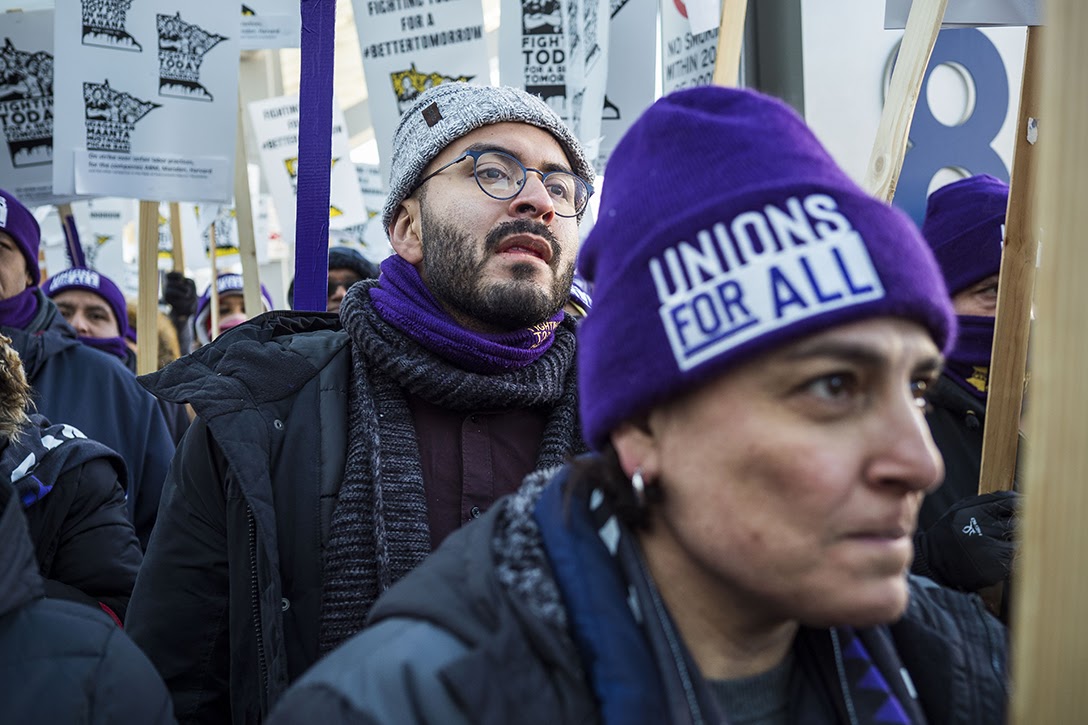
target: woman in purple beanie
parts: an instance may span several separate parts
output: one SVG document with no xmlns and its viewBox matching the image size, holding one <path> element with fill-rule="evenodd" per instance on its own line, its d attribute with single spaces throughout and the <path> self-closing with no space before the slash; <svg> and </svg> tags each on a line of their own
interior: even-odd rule
<svg viewBox="0 0 1088 725">
<path fill-rule="evenodd" d="M 846 177 L 796 114 L 779 101 L 749 91 L 702 86 L 657 101 L 629 130 L 612 155 L 597 222 L 582 248 L 579 267 L 593 286 L 593 306 L 578 332 L 582 432 L 597 453 L 527 479 L 519 492 L 458 533 L 377 602 L 366 630 L 320 662 L 291 689 L 270 722 L 320 722 L 893 723 L 1001 723 L 1005 706 L 1005 631 L 973 598 L 909 575 L 914 527 L 922 497 L 940 482 L 943 466 L 924 420 L 925 395 L 954 339 L 955 319 L 940 272 L 917 228 L 900 212 L 871 198 Z"/>
<path fill-rule="evenodd" d="M 135 373 L 135 356 L 125 342 L 130 333 L 125 298 L 119 287 L 106 276 L 94 270 L 80 267 L 72 267 L 48 278 L 42 287 L 44 294 L 53 301 L 70 326 L 76 331 L 79 340 L 84 344 L 112 355 L 122 361 Z"/>
</svg>

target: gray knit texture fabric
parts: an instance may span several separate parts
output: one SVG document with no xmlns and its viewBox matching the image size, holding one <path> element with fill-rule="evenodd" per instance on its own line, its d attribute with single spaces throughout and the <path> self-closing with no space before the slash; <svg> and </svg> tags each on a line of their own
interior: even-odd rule
<svg viewBox="0 0 1088 725">
<path fill-rule="evenodd" d="M 554 344 L 539 360 L 524 368 L 491 376 L 463 371 L 419 345 L 416 341 L 382 320 L 372 305 L 368 291 L 377 281 L 364 281 L 353 286 L 342 303 L 341 319 L 352 340 L 352 378 L 350 387 L 348 445 L 343 482 L 332 517 L 329 544 L 325 553 L 319 647 L 324 654 L 363 628 L 367 615 L 380 594 L 418 565 L 431 551 L 423 475 L 413 419 L 405 397 L 406 392 L 448 409 L 462 411 L 539 407 L 550 411 L 537 457 L 538 468 L 553 467 L 586 449 L 580 434 L 575 378 L 575 339 L 573 322 L 568 319 L 556 330 Z"/>
<path fill-rule="evenodd" d="M 448 82 L 430 88 L 403 114 L 394 133 L 389 190 L 381 220 L 387 233 L 400 203 L 414 191 L 427 165 L 452 142 L 480 127 L 503 122 L 518 122 L 533 125 L 551 133 L 565 151 L 573 171 L 592 184 L 596 175 L 580 143 L 561 118 L 540 97 L 511 86 L 482 86 L 459 82 Z"/>
</svg>

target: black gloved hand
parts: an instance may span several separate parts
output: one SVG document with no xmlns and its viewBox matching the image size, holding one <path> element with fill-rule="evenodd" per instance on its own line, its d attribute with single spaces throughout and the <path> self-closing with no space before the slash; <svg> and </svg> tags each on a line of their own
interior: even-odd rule
<svg viewBox="0 0 1088 725">
<path fill-rule="evenodd" d="M 956 503 L 926 530 L 917 532 L 914 539 L 916 555 L 911 572 L 928 577 L 945 586 L 971 592 L 999 583 L 1008 577 L 1017 545 L 1014 539 L 1018 524 L 1019 494 L 1012 491 L 1002 491 L 967 498 Z"/>
<path fill-rule="evenodd" d="M 198 299 L 196 291 L 195 281 L 184 276 L 181 272 L 171 271 L 166 274 L 163 289 L 163 299 L 171 308 L 171 317 L 178 318 L 188 318 L 195 313 Z"/>
</svg>

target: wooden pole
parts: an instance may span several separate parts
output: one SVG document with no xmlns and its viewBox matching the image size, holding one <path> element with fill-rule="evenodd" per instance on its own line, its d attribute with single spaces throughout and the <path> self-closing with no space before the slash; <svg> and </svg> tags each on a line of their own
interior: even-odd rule
<svg viewBox="0 0 1088 725">
<path fill-rule="evenodd" d="M 721 20 L 719 29 L 715 68 L 712 81 L 715 85 L 730 87 L 738 86 L 740 65 L 748 0 L 723 0 Z"/>
<path fill-rule="evenodd" d="M 1081 723 L 1088 712 L 1088 689 L 1083 681 L 1088 658 L 1088 621 L 1084 616 L 1084 604 L 1088 599 L 1088 574 L 1082 562 L 1088 547 L 1088 528 L 1083 523 L 1088 507 L 1088 383 L 1083 372 L 1088 349 L 1084 310 L 1088 307 L 1088 286 L 1083 278 L 1088 267 L 1088 246 L 1084 243 L 1083 230 L 1088 227 L 1088 205 L 1081 200 L 1088 191 L 1088 138 L 1083 129 L 1088 113 L 1088 46 L 1083 35 L 1088 23 L 1088 4 L 1080 0 L 1052 0 L 1047 6 L 1046 44 L 1043 50 L 1041 130 L 1045 140 L 1039 151 L 1039 218 L 1046 221 L 1035 301 L 1037 316 L 1032 344 L 1032 379 L 1028 413 L 1031 442 L 1028 454 L 1021 521 L 1022 543 L 1014 593 L 1012 635 L 1013 677 L 1012 723 Z"/>
<path fill-rule="evenodd" d="M 235 212 L 239 239 L 238 243 L 243 279 L 243 295 L 246 314 L 249 319 L 263 313 L 263 305 L 260 292 L 259 271 L 257 260 L 246 151 L 243 114 L 244 109 L 240 97 L 237 127 L 235 175 Z"/>
<path fill-rule="evenodd" d="M 140 201 L 139 213 L 138 272 L 137 337 L 137 373 L 144 374 L 154 372 L 158 366 L 157 322 L 158 308 L 158 249 L 159 203 L 155 201 Z"/>
<path fill-rule="evenodd" d="M 172 202 L 169 206 L 173 264 L 173 271 L 185 274 L 185 261 L 180 212 L 180 204 L 177 202 Z"/>
<path fill-rule="evenodd" d="M 887 95 L 863 186 L 876 197 L 889 203 L 892 201 L 907 149 L 908 135 L 927 66 L 941 26 L 948 0 L 913 0 Z"/>
<path fill-rule="evenodd" d="M 1011 490 L 1016 472 L 1017 452 L 1028 348 L 1028 341 L 1040 226 L 1035 211 L 1037 157 L 1035 140 L 1040 109 L 1041 27 L 1028 28 L 1018 123 L 998 290 L 998 300 L 994 339 L 989 376 L 979 492 L 984 493 L 1001 490 Z"/>
<path fill-rule="evenodd" d="M 213 220 L 209 230 L 209 260 L 211 276 L 211 284 L 209 289 L 210 329 L 209 339 L 214 340 L 219 334 L 219 304 L 218 284 L 216 220 Z"/>
</svg>

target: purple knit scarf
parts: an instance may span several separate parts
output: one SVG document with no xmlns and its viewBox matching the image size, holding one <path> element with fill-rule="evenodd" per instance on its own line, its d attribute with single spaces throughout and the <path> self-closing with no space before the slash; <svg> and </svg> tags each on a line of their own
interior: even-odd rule
<svg viewBox="0 0 1088 725">
<path fill-rule="evenodd" d="M 128 357 L 129 349 L 126 344 L 124 337 L 96 338 L 79 336 L 78 339 L 81 343 L 119 358 L 122 362 L 126 362 Z"/>
<path fill-rule="evenodd" d="M 995 317 L 958 315 L 958 333 L 954 348 L 947 357 L 945 373 L 964 389 L 983 401 L 987 400 L 989 370 L 993 341 Z"/>
<path fill-rule="evenodd" d="M 380 317 L 430 351 L 468 371 L 483 374 L 494 374 L 522 368 L 539 359 L 553 344 L 555 330 L 564 317 L 561 311 L 550 319 L 526 329 L 498 334 L 474 332 L 461 327 L 441 307 L 424 283 L 415 267 L 399 256 L 393 255 L 382 262 L 379 284 L 368 291 Z"/>
<path fill-rule="evenodd" d="M 35 294 L 36 288 L 32 287 L 7 299 L 0 300 L 0 325 L 13 328 L 24 329 L 31 321 L 38 311 L 38 302 Z"/>
</svg>

